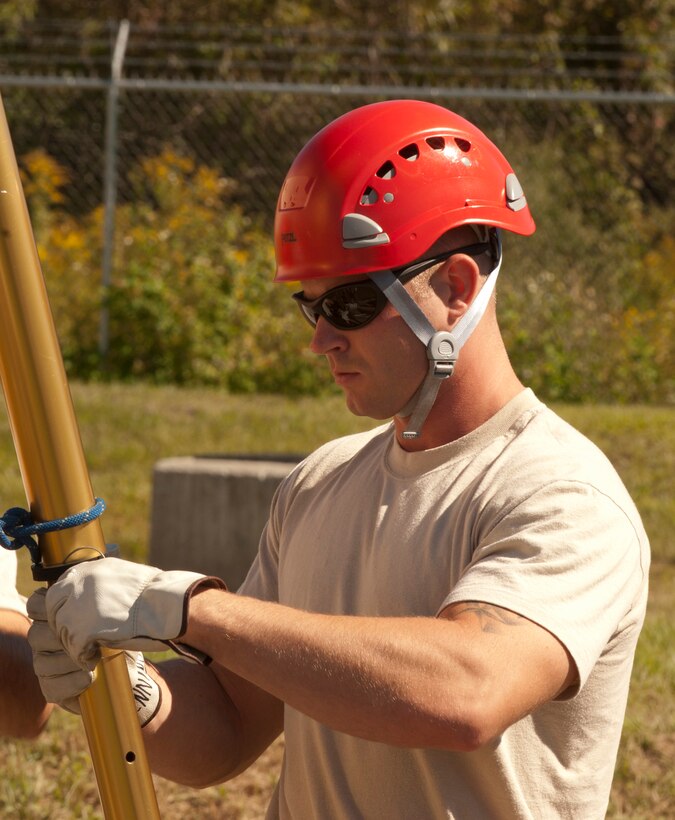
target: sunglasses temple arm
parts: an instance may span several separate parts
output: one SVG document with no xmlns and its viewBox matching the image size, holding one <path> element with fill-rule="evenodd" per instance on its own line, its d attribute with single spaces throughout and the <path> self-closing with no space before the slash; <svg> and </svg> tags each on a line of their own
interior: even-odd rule
<svg viewBox="0 0 675 820">
<path fill-rule="evenodd" d="M 397 310 L 420 341 L 426 347 L 435 330 L 423 312 L 410 296 L 401 283 L 390 270 L 383 270 L 367 274 L 370 278 L 384 294 L 388 300 Z"/>
</svg>

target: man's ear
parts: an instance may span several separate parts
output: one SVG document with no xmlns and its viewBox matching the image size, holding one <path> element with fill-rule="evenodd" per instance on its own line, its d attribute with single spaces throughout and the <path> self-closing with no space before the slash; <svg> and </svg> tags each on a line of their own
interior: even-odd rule
<svg viewBox="0 0 675 820">
<path fill-rule="evenodd" d="M 480 273 L 478 265 L 473 258 L 465 254 L 460 254 L 450 258 L 438 273 L 440 274 L 438 285 L 442 288 L 442 295 L 448 311 L 448 319 L 450 324 L 454 324 L 466 311 L 480 289 Z"/>
</svg>

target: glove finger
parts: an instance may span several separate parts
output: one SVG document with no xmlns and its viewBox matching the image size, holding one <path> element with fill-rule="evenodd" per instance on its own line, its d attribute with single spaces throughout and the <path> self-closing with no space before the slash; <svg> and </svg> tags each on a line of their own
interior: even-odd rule
<svg viewBox="0 0 675 820">
<path fill-rule="evenodd" d="M 72 645 L 72 641 L 68 641 L 68 632 L 64 629 L 57 631 L 54 620 L 54 616 L 63 602 L 57 600 L 57 606 L 55 611 L 49 612 L 47 606 L 48 594 L 53 588 L 42 587 L 34 591 L 27 601 L 27 610 L 29 617 L 33 620 L 33 624 L 28 633 L 28 638 L 34 652 L 47 651 L 53 652 L 65 649 L 70 655 L 79 659 L 82 655 L 80 666 L 91 670 L 95 664 L 92 659 L 98 659 L 99 652 L 95 646 L 89 646 L 86 651 Z"/>
<path fill-rule="evenodd" d="M 83 644 L 77 641 L 67 627 L 59 627 L 57 624 L 53 629 L 62 648 L 82 667 L 88 669 L 93 669 L 100 659 L 100 646 L 104 644 L 99 644 L 92 639 Z"/>
<path fill-rule="evenodd" d="M 39 677 L 56 677 L 78 672 L 87 677 L 87 679 L 91 678 L 91 671 L 83 669 L 77 664 L 63 651 L 57 652 L 44 652 L 34 653 L 33 660 L 34 670 Z"/>
<path fill-rule="evenodd" d="M 69 662 L 73 669 L 79 668 L 91 673 L 100 659 L 100 653 L 95 647 L 89 658 L 82 660 L 75 660 L 71 658 L 68 652 L 52 629 L 44 622 L 34 622 L 28 630 L 27 638 L 32 649 L 35 667 L 38 657 L 45 655 L 64 655 L 64 664 Z"/>
<path fill-rule="evenodd" d="M 26 604 L 28 616 L 35 621 L 48 621 L 46 602 L 47 588 L 43 587 L 34 591 L 28 599 Z"/>
<path fill-rule="evenodd" d="M 45 698 L 48 702 L 55 703 L 72 712 L 79 713 L 78 697 L 92 684 L 93 674 L 80 669 L 73 672 L 64 675 L 49 677 L 39 677 L 40 687 Z"/>
<path fill-rule="evenodd" d="M 79 699 L 80 698 L 76 697 L 71 699 L 67 699 L 58 704 L 62 708 L 67 711 L 77 715 L 81 715 L 81 710 L 79 704 Z"/>
<path fill-rule="evenodd" d="M 30 627 L 27 634 L 27 638 L 34 654 L 41 652 L 53 652 L 64 651 L 64 648 L 56 635 L 46 621 L 34 621 Z"/>
</svg>

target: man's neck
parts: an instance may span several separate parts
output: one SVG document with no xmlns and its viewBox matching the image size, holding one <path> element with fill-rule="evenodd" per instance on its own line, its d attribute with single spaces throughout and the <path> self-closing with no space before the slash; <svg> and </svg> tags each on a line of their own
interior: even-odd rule
<svg viewBox="0 0 675 820">
<path fill-rule="evenodd" d="M 435 448 L 456 440 L 472 432 L 491 418 L 525 388 L 507 361 L 506 367 L 490 367 L 480 372 L 476 369 L 460 368 L 442 384 L 435 402 L 417 438 L 404 440 L 403 433 L 407 429 L 408 418 L 395 417 L 394 422 L 397 439 L 402 448 L 408 451 L 419 451 Z"/>
</svg>

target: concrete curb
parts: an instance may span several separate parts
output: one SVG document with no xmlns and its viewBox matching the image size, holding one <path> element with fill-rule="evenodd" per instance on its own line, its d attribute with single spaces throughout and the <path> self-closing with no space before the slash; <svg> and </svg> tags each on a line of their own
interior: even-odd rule
<svg viewBox="0 0 675 820">
<path fill-rule="evenodd" d="M 220 576 L 234 590 L 240 585 L 256 555 L 260 536 L 266 523 L 272 498 L 278 485 L 302 456 L 224 456 L 195 456 L 167 458 L 156 463 L 153 472 L 153 492 L 151 516 L 149 563 L 164 569 L 187 569 Z"/>
</svg>

